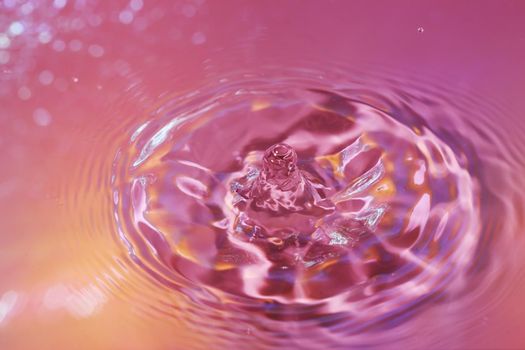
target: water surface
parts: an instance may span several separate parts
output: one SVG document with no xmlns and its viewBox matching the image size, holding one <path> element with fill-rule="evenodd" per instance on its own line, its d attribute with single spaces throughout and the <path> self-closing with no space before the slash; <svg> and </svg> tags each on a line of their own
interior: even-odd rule
<svg viewBox="0 0 525 350">
<path fill-rule="evenodd" d="M 519 325 L 523 318 L 523 234 L 524 102 L 525 72 L 521 64 L 525 55 L 524 6 L 519 2 L 467 4 L 445 3 L 283 2 L 133 2 L 3 2 L 0 18 L 0 92 L 1 154 L 0 197 L 1 220 L 0 344 L 7 349 L 44 348 L 188 349 L 259 348 L 372 348 L 390 346 L 409 348 L 523 348 Z M 293 148 L 293 161 L 283 177 L 266 169 L 266 150 L 281 142 Z"/>
</svg>

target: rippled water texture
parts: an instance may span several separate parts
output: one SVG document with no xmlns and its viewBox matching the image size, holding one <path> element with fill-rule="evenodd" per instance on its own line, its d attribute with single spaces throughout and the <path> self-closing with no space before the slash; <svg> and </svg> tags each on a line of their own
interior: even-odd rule
<svg viewBox="0 0 525 350">
<path fill-rule="evenodd" d="M 161 2 L 155 5 L 135 0 L 128 3 L 30 2 L 3 1 L 0 19 L 1 131 L 3 173 L 0 178 L 1 238 L 0 273 L 0 347 L 17 348 L 213 349 L 484 348 L 524 347 L 519 325 L 524 321 L 523 215 L 525 106 L 520 96 L 525 87 L 525 73 L 520 63 L 525 56 L 522 2 L 483 5 L 480 10 L 488 16 L 495 11 L 508 22 L 487 22 L 466 5 L 450 4 L 386 7 L 345 2 L 324 5 L 320 2 L 245 3 Z"/>
</svg>

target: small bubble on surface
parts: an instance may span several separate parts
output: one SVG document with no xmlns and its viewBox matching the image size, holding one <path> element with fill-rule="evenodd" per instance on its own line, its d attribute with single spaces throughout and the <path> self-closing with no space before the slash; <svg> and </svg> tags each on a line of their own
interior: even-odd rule
<svg viewBox="0 0 525 350">
<path fill-rule="evenodd" d="M 420 26 L 420 27 L 417 28 L 418 33 L 423 33 L 424 32 L 424 28 Z"/>
<path fill-rule="evenodd" d="M 141 0 L 131 0 L 129 5 L 132 10 L 134 11 L 138 11 L 142 9 L 143 5 L 143 1 Z"/>
<path fill-rule="evenodd" d="M 58 9 L 64 8 L 66 6 L 67 2 L 67 0 L 54 0 L 53 2 L 53 6 Z"/>
<path fill-rule="evenodd" d="M 43 44 L 46 44 L 50 42 L 52 38 L 52 36 L 48 31 L 44 31 L 44 32 L 39 33 L 38 38 L 39 42 Z"/>
<path fill-rule="evenodd" d="M 34 110 L 33 115 L 33 119 L 36 124 L 43 127 L 47 126 L 51 123 L 52 119 L 51 115 L 50 114 L 46 109 L 42 108 L 38 108 Z"/>
<path fill-rule="evenodd" d="M 23 100 L 28 100 L 30 97 L 31 99 L 31 91 L 28 87 L 24 86 L 23 86 L 19 88 L 17 93 L 19 98 Z"/>
<path fill-rule="evenodd" d="M 55 51 L 60 52 L 64 51 L 64 50 L 66 46 L 65 42 L 61 40 L 55 40 L 52 45 L 52 47 Z"/>
<path fill-rule="evenodd" d="M 74 39 L 69 42 L 69 49 L 74 52 L 77 52 L 81 50 L 83 46 L 83 44 L 80 40 Z"/>
<path fill-rule="evenodd" d="M 72 77 L 72 81 L 75 83 L 78 83 L 79 82 L 79 78 L 77 77 Z"/>
<path fill-rule="evenodd" d="M 132 12 L 128 10 L 125 10 L 119 13 L 119 21 L 124 24 L 130 24 L 133 20 L 133 14 Z"/>
<path fill-rule="evenodd" d="M 54 76 L 52 72 L 48 70 L 42 70 L 44 71 L 40 72 L 39 77 L 38 76 L 39 82 L 43 85 L 49 85 L 53 82 L 54 78 Z"/>
<path fill-rule="evenodd" d="M 23 15 L 27 15 L 31 14 L 34 9 L 34 5 L 30 2 L 28 2 L 23 5 L 22 5 L 20 9 Z"/>
<path fill-rule="evenodd" d="M 0 33 L 0 49 L 4 49 L 9 47 L 11 42 L 9 37 L 5 34 L 4 33 Z"/>
<path fill-rule="evenodd" d="M 88 49 L 89 54 L 93 57 L 98 58 L 103 56 L 104 54 L 104 48 L 99 45 L 90 45 Z"/>
<path fill-rule="evenodd" d="M 195 45 L 201 45 L 205 43 L 206 41 L 206 36 L 201 32 L 195 32 L 192 36 L 192 43 Z"/>
<path fill-rule="evenodd" d="M 24 26 L 21 22 L 16 21 L 12 23 L 11 23 L 8 29 L 9 33 L 13 36 L 17 36 L 22 34 L 24 31 Z"/>
</svg>

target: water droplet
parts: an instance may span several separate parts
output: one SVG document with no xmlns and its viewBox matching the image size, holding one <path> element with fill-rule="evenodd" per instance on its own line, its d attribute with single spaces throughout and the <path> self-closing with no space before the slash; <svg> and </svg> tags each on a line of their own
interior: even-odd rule
<svg viewBox="0 0 525 350">
<path fill-rule="evenodd" d="M 192 35 L 192 43 L 195 45 L 200 45 L 205 43 L 206 41 L 206 36 L 201 32 L 197 32 Z"/>
<path fill-rule="evenodd" d="M 275 144 L 266 150 L 263 161 L 263 168 L 268 178 L 280 178 L 278 179 L 286 178 L 288 179 L 291 174 L 295 172 L 297 160 L 297 155 L 294 149 L 288 145 L 280 143 L 282 144 Z"/>
<path fill-rule="evenodd" d="M 52 119 L 51 115 L 50 114 L 46 109 L 42 108 L 37 108 L 33 113 L 33 119 L 36 124 L 43 127 L 47 126 L 51 123 Z"/>
<path fill-rule="evenodd" d="M 418 27 L 417 31 L 420 33 L 423 33 L 424 32 L 424 28 L 422 27 Z"/>
<path fill-rule="evenodd" d="M 375 322 L 394 312 L 402 312 L 415 301 L 432 294 L 460 270 L 459 279 L 477 241 L 475 231 L 466 232 L 472 237 L 467 253 L 462 254 L 465 244 L 460 233 L 453 238 L 464 245 L 458 249 L 458 256 L 468 256 L 457 265 L 454 259 L 452 272 L 438 273 L 432 253 L 439 259 L 447 242 L 446 238 L 427 239 L 437 243 L 419 252 L 411 249 L 414 239 L 425 237 L 424 224 L 429 221 L 428 231 L 431 238 L 439 220 L 411 221 L 410 217 L 421 218 L 422 210 L 414 207 L 422 194 L 410 182 L 417 159 L 427 165 L 426 153 L 416 151 L 427 140 L 367 101 L 358 102 L 324 90 L 315 98 L 310 88 L 300 113 L 286 113 L 289 99 L 274 95 L 275 91 L 292 91 L 290 97 L 297 98 L 296 82 L 283 86 L 271 84 L 268 94 L 264 90 L 270 75 L 239 74 L 241 80 L 252 84 L 260 79 L 263 85 L 237 85 L 235 76 L 220 82 L 233 81 L 217 88 L 239 97 L 243 107 L 221 115 L 224 105 L 213 100 L 204 104 L 201 98 L 206 88 L 191 92 L 190 99 L 195 97 L 196 104 L 170 115 L 171 105 L 160 108 L 146 122 L 152 122 L 140 135 L 133 133 L 131 145 L 126 139 L 115 157 L 111 180 L 119 238 L 133 257 L 142 258 L 134 253 L 127 238 L 129 234 L 154 247 L 151 255 L 172 252 L 182 258 L 165 260 L 182 270 L 190 259 L 207 268 L 204 278 L 195 277 L 195 284 L 210 285 L 210 291 L 223 289 L 227 299 L 230 293 L 259 300 L 257 312 L 262 312 L 260 305 L 270 304 L 270 314 L 280 315 L 300 303 L 311 304 L 304 316 L 318 318 L 319 305 L 330 305 L 326 311 L 330 321 L 345 322 L 347 317 L 366 322 Z M 454 222 L 476 224 L 476 213 L 460 203 L 455 206 L 457 193 L 448 193 L 441 179 L 429 184 L 424 193 L 438 186 L 439 200 L 449 201 L 459 215 L 438 223 L 445 238 Z M 348 304 L 339 305 L 357 283 L 367 288 L 355 296 L 366 312 L 347 313 Z M 266 112 L 254 113 L 246 120 L 246 111 L 258 102 L 282 109 L 284 118 L 269 118 Z M 383 248 L 378 239 L 382 233 L 398 234 L 397 222 L 404 226 L 399 232 L 398 250 L 390 252 Z M 150 227 L 130 232 L 123 220 L 131 220 L 135 216 L 148 217 Z M 267 332 L 247 323 L 233 330 L 246 339 Z M 368 309 L 367 301 L 384 297 L 384 281 L 388 281 L 386 307 Z M 423 282 L 407 274 L 416 263 L 427 271 L 429 278 Z M 156 184 L 143 182 L 141 173 L 153 176 L 169 174 Z M 229 244 L 216 244 L 214 232 L 223 232 L 224 243 L 231 239 L 238 249 L 233 250 Z M 278 144 L 265 151 L 268 142 L 275 138 L 275 142 L 288 142 L 298 149 L 297 153 L 289 146 Z M 475 205 L 475 194 L 470 196 L 468 183 L 464 187 L 469 205 Z M 298 186 L 288 187 L 290 173 L 297 174 Z M 208 122 L 207 115 L 218 115 L 224 124 Z M 223 271 L 234 269 L 242 271 L 231 280 Z M 120 66 L 133 71 L 136 67 L 121 60 L 112 72 Z M 162 234 L 169 236 L 177 231 L 177 241 L 163 240 Z M 226 134 L 218 135 L 218 125 L 229 125 Z M 379 194 L 380 186 L 401 189 Z M 402 147 L 389 148 L 399 135 Z M 406 154 L 412 154 L 416 161 L 408 163 L 404 161 Z M 322 80 L 319 74 L 309 72 L 309 79 Z M 138 157 L 126 157 L 129 145 Z M 243 172 L 225 172 L 223 165 Z M 184 38 L 190 46 L 194 31 Z M 194 163 L 186 159 L 189 154 L 197 156 Z M 423 212 L 430 212 L 435 207 L 431 204 Z M 332 80 L 333 74 L 326 74 L 323 79 Z M 127 169 L 133 169 L 132 176 L 126 177 Z M 203 111 L 203 106 L 211 106 L 210 112 Z M 362 117 L 354 111 L 366 111 Z M 357 263 L 364 267 L 353 271 Z M 173 118 L 187 118 L 182 123 Z M 283 75 L 280 67 L 276 74 Z"/>
</svg>

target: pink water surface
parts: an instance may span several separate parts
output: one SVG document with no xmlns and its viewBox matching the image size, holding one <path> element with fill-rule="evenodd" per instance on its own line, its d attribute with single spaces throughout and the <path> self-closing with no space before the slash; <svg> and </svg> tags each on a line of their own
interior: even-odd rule
<svg viewBox="0 0 525 350">
<path fill-rule="evenodd" d="M 521 1 L 375 1 L 90 1 L 0 1 L 0 349 L 152 349 L 387 348 L 488 349 L 525 348 L 522 325 L 525 320 L 524 192 L 525 110 L 525 4 Z M 248 165 L 260 167 L 265 148 L 287 140 L 298 152 L 298 169 L 306 174 L 336 165 L 332 156 L 356 140 L 344 140 L 345 123 L 321 136 L 297 128 L 295 138 L 269 137 L 310 115 L 328 122 L 336 113 L 349 116 L 377 116 L 365 123 L 370 144 L 380 149 L 393 166 L 382 175 L 381 184 L 398 189 L 374 198 L 393 209 L 384 216 L 423 223 L 425 210 L 415 210 L 419 191 L 399 187 L 406 173 L 415 178 L 421 163 L 405 163 L 396 156 L 413 152 L 413 158 L 442 159 L 447 177 L 425 178 L 425 191 L 453 204 L 447 211 L 456 233 L 434 241 L 433 250 L 422 249 L 410 257 L 422 262 L 426 284 L 404 279 L 403 295 L 373 294 L 386 286 L 366 292 L 377 300 L 349 318 L 347 304 L 331 298 L 377 274 L 371 273 L 359 280 L 341 278 L 347 266 L 332 268 L 325 283 L 315 285 L 314 272 L 296 270 L 286 253 L 268 253 L 274 263 L 306 281 L 306 294 L 294 294 L 278 283 L 266 282 L 252 269 L 265 288 L 249 290 L 250 273 L 235 275 L 230 266 L 244 266 L 244 252 L 215 250 L 216 241 L 196 238 L 212 224 L 206 210 L 195 210 L 208 193 L 221 193 L 233 219 L 244 214 L 245 208 L 231 201 L 230 187 L 214 192 L 204 186 L 203 165 L 228 186 L 246 176 Z M 246 209 L 247 215 L 272 228 L 286 226 L 278 217 Z M 179 229 L 186 213 L 198 225 L 185 227 L 186 236 L 157 235 Z M 371 153 L 359 172 L 348 175 L 348 183 L 376 164 L 377 154 Z M 369 271 L 384 271 L 406 265 L 378 260 Z M 233 238 L 250 252 L 267 245 Z M 415 238 L 401 235 L 393 244 L 406 249 Z M 176 130 L 177 117 L 197 115 L 196 119 Z M 380 234 L 390 227 L 387 219 L 369 231 Z M 167 129 L 171 136 L 159 143 L 154 136 Z M 194 151 L 191 159 L 177 148 L 180 144 Z M 393 322 L 386 316 L 391 307 L 398 311 Z M 198 171 L 183 168 L 196 158 Z M 304 252 L 305 261 L 316 261 L 317 255 Z M 354 256 L 366 255 L 356 242 Z M 240 159 L 237 168 L 221 161 Z M 358 212 L 356 201 L 343 209 Z M 336 99 L 329 92 L 344 90 Z M 293 225 L 309 225 L 302 218 Z M 213 222 L 227 231 L 228 224 Z M 187 161 L 178 168 L 168 164 Z M 431 149 L 427 155 L 414 149 Z M 157 231 L 142 224 L 148 221 Z M 225 261 L 215 260 L 219 252 Z M 251 200 L 259 195 L 243 195 Z"/>
</svg>

